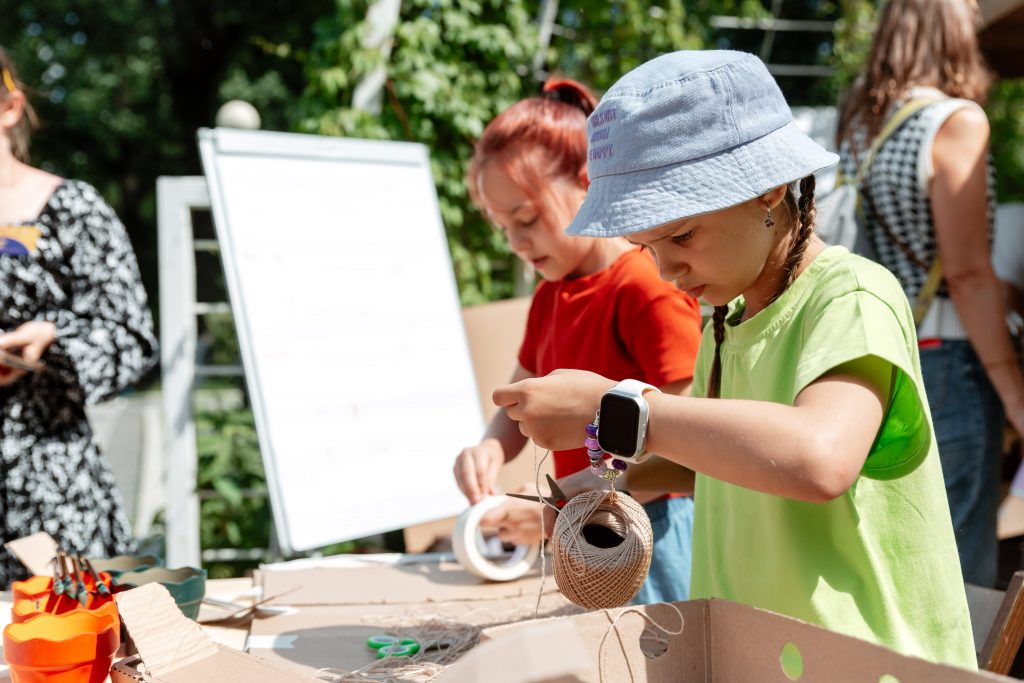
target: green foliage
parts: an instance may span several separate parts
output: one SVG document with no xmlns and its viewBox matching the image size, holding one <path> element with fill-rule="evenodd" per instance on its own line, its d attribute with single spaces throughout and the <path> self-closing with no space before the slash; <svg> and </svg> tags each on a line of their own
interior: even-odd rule
<svg viewBox="0 0 1024 683">
<path fill-rule="evenodd" d="M 997 82 L 991 93 L 986 108 L 991 124 L 992 155 L 997 171 L 997 196 L 1000 203 L 1012 201 L 1024 201 L 1024 115 L 1024 79 Z"/>
<path fill-rule="evenodd" d="M 202 548 L 266 548 L 269 542 L 269 534 L 272 518 L 257 437 L 251 411 L 247 409 L 196 411 L 197 446 L 199 462 L 197 488 L 201 497 L 200 528 Z M 239 567 L 225 564 L 214 564 L 208 567 L 211 577 L 236 575 Z"/>
<path fill-rule="evenodd" d="M 332 135 L 413 141 L 427 145 L 431 149 L 432 168 L 462 301 L 468 304 L 507 297 L 512 294 L 511 257 L 503 239 L 470 204 L 464 178 L 473 143 L 489 120 L 532 89 L 529 80 L 523 78 L 534 52 L 535 30 L 525 3 L 519 0 L 407 0 L 402 7 L 387 68 L 388 78 L 382 113 L 378 116 L 351 108 L 352 94 L 359 80 L 382 63 L 379 50 L 366 47 L 365 3 L 339 3 L 334 15 L 318 21 L 314 29 L 315 39 L 305 64 L 308 84 L 300 105 L 299 130 Z"/>
<path fill-rule="evenodd" d="M 554 70 L 577 79 L 599 90 L 605 90 L 626 72 L 660 54 L 681 49 L 695 49 L 703 47 L 707 34 L 710 15 L 724 10 L 722 3 L 669 1 L 657 3 L 646 0 L 621 0 L 615 3 L 604 0 L 582 0 L 561 3 L 559 22 L 569 33 L 562 39 L 554 40 L 547 56 L 548 64 L 556 65 Z"/>
<path fill-rule="evenodd" d="M 157 278 L 155 181 L 158 175 L 201 175 L 195 140 L 196 128 L 213 125 L 216 110 L 227 98 L 242 97 L 260 106 L 266 128 L 290 128 L 289 104 L 303 88 L 302 53 L 311 40 L 310 29 L 316 19 L 330 13 L 333 0 L 276 0 L 270 4 L 257 2 L 144 0 L 5 0 L 0 22 L 0 41 L 16 64 L 43 123 L 32 142 L 32 160 L 50 171 L 91 182 L 114 207 L 129 231 L 151 301 L 157 302 Z"/>
</svg>

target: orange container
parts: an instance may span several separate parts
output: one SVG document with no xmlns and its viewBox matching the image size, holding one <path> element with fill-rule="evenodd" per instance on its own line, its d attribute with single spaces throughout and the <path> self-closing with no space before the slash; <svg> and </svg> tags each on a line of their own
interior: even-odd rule
<svg viewBox="0 0 1024 683">
<path fill-rule="evenodd" d="M 3 632 L 3 656 L 9 667 L 13 683 L 102 683 L 107 677 L 115 655 L 120 645 L 119 627 L 107 610 L 93 612 L 77 610 L 60 615 L 43 614 L 24 623 L 7 625 Z"/>
<path fill-rule="evenodd" d="M 76 611 L 82 611 L 108 615 L 119 625 L 119 616 L 116 605 L 111 596 L 91 596 L 85 606 L 81 605 L 77 600 L 65 598 L 60 601 L 54 614 L 60 615 Z M 11 623 L 23 623 L 46 613 L 46 609 L 47 597 L 30 600 L 23 600 L 13 603 Z"/>
<path fill-rule="evenodd" d="M 29 599 L 33 599 L 46 596 L 51 592 L 52 588 L 53 580 L 52 576 L 37 575 L 23 581 L 16 581 L 11 584 L 11 590 L 14 602 Z"/>
</svg>

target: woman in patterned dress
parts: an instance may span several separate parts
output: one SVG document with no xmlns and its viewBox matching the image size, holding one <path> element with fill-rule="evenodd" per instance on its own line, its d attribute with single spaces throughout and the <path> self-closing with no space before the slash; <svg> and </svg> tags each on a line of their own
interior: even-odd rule
<svg viewBox="0 0 1024 683">
<path fill-rule="evenodd" d="M 84 182 L 60 178 L 28 165 L 28 135 L 32 114 L 8 56 L 0 47 L 0 349 L 31 361 L 42 361 L 44 368 L 31 372 L 0 364 L 0 543 L 45 529 L 68 551 L 100 556 L 133 550 L 131 530 L 109 465 L 98 450 L 85 414 L 85 406 L 108 398 L 137 380 L 155 361 L 156 342 L 134 255 L 124 227 L 96 190 Z M 26 574 L 9 553 L 0 550 L 0 588 Z"/>
<path fill-rule="evenodd" d="M 1018 432 L 1024 433 L 1024 378 L 1016 361 L 1005 321 L 1002 287 L 993 270 L 990 255 L 994 202 L 988 121 L 979 104 L 985 100 L 991 79 L 979 50 L 976 37 L 977 5 L 971 0 L 890 0 L 882 11 L 866 69 L 847 96 L 841 113 L 838 134 L 843 173 L 854 178 L 860 160 L 890 115 L 911 99 L 932 101 L 909 117 L 881 146 L 860 188 L 869 237 L 878 259 L 899 278 L 910 301 L 915 301 L 934 262 L 940 257 L 943 280 L 917 332 L 921 360 L 965 581 L 990 586 L 996 579 L 996 511 L 999 495 L 999 470 L 1004 412 Z"/>
</svg>

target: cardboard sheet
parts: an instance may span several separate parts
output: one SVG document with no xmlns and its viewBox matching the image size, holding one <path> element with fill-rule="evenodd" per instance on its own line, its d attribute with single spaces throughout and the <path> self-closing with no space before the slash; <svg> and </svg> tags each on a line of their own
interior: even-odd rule
<svg viewBox="0 0 1024 683">
<path fill-rule="evenodd" d="M 296 606 L 378 604 L 422 604 L 527 597 L 536 598 L 540 585 L 539 566 L 518 581 L 503 583 L 489 582 L 470 575 L 456 563 L 442 562 L 359 568 L 314 568 L 296 571 L 258 571 L 256 578 L 257 585 L 261 585 L 264 596 L 282 595 L 280 599 L 269 603 Z M 552 575 L 548 571 L 544 592 L 558 592 Z"/>
<path fill-rule="evenodd" d="M 437 679 L 439 683 L 478 683 L 482 681 L 489 683 L 577 683 L 590 668 L 585 646 L 571 622 L 559 620 L 536 623 L 530 630 L 524 629 L 500 639 L 484 642 L 447 670 Z"/>
<path fill-rule="evenodd" d="M 117 594 L 116 599 L 121 618 L 138 650 L 138 657 L 114 665 L 111 675 L 112 683 L 140 681 L 156 683 L 194 683 L 198 681 L 215 681 L 219 683 L 281 683 L 317 680 L 289 667 L 271 664 L 249 655 L 217 645 L 202 630 L 197 623 L 189 619 L 178 609 L 168 591 L 161 584 L 153 583 Z"/>
<path fill-rule="evenodd" d="M 36 533 L 4 544 L 5 548 L 11 552 L 33 575 L 47 575 L 52 574 L 54 565 L 52 563 L 57 551 L 57 545 L 54 539 L 46 532 L 38 532 Z"/>
<path fill-rule="evenodd" d="M 369 637 L 386 633 L 400 633 L 431 618 L 479 627 L 534 618 L 536 594 L 528 597 L 483 601 L 466 601 L 408 605 L 304 606 L 293 612 L 256 620 L 252 623 L 248 643 L 248 651 L 270 662 L 291 664 L 311 673 L 323 667 L 353 671 L 373 662 L 375 653 L 366 646 Z M 580 609 L 568 602 L 560 593 L 544 595 L 540 613 L 542 617 L 580 613 Z"/>
</svg>

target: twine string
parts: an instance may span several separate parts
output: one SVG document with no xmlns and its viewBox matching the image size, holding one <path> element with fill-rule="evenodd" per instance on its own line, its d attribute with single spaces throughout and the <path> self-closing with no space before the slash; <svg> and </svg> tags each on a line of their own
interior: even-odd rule
<svg viewBox="0 0 1024 683">
<path fill-rule="evenodd" d="M 604 683 L 605 673 L 605 663 L 606 659 L 604 649 L 609 635 L 614 631 L 630 676 L 630 681 L 634 680 L 632 666 L 623 641 L 623 634 L 619 628 L 618 621 L 625 615 L 634 613 L 639 615 L 652 627 L 666 636 L 682 635 L 685 624 L 685 619 L 677 606 L 671 603 L 663 602 L 657 604 L 664 605 L 672 609 L 679 618 L 679 627 L 672 631 L 657 621 L 646 612 L 638 607 L 630 607 L 622 610 L 612 619 L 610 610 L 604 610 L 605 615 L 610 619 L 610 623 L 601 640 L 598 648 L 599 672 L 599 683 Z M 659 643 L 664 642 L 659 638 Z M 650 605 L 646 608 L 650 609 Z"/>
<path fill-rule="evenodd" d="M 534 616 L 535 619 L 539 617 L 540 608 L 546 580 L 546 559 L 545 555 L 546 545 L 546 537 L 544 533 L 544 505 L 550 506 L 557 514 L 560 510 L 555 506 L 550 504 L 541 492 L 540 485 L 540 468 L 550 454 L 550 450 L 546 451 L 544 456 L 538 460 L 538 449 L 535 442 L 533 445 L 534 466 L 535 478 L 535 489 L 538 497 L 542 503 L 539 509 L 541 535 L 540 546 L 541 578 L 537 598 Z"/>
</svg>

